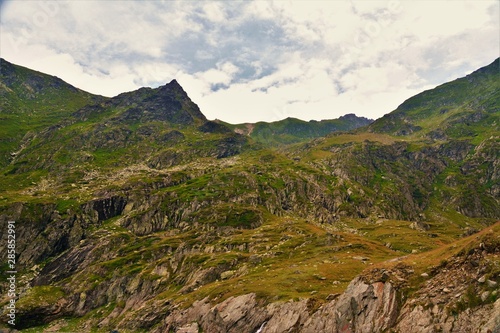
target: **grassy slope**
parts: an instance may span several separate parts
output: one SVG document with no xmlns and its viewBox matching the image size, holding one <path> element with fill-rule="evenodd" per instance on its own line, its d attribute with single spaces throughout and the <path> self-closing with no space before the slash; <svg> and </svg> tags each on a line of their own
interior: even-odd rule
<svg viewBox="0 0 500 333">
<path fill-rule="evenodd" d="M 44 74 L 19 66 L 11 64 L 1 58 L 0 66 L 0 167 L 5 166 L 12 158 L 11 154 L 20 150 L 23 138 L 28 134 L 26 138 L 31 137 L 38 131 L 58 123 L 67 118 L 78 109 L 92 101 L 101 99 L 101 97 L 92 95 L 76 88 L 55 77 Z"/>
<path fill-rule="evenodd" d="M 254 124 L 240 124 L 234 125 L 221 122 L 230 128 L 238 132 L 248 135 L 256 141 L 269 146 L 278 146 L 306 141 L 316 138 L 321 137 L 333 132 L 342 131 L 349 131 L 369 124 L 371 120 L 353 115 L 347 115 L 337 119 L 317 121 L 311 121 L 307 122 L 296 118 L 287 118 L 279 121 L 271 122 L 258 122 Z"/>
<path fill-rule="evenodd" d="M 181 265 L 208 268 L 231 262 L 234 276 L 201 286 L 188 293 L 178 293 L 182 286 L 174 282 L 165 285 L 165 291 L 143 305 L 146 309 L 156 302 L 169 300 L 187 307 L 195 301 L 208 297 L 219 302 L 229 297 L 253 292 L 268 302 L 295 300 L 313 297 L 319 305 L 323 303 L 328 295 L 342 292 L 356 275 L 373 268 L 390 268 L 403 263 L 415 270 L 406 288 L 411 292 L 426 281 L 419 274 L 430 271 L 455 255 L 479 244 L 483 235 L 498 234 L 499 225 L 488 228 L 480 234 L 463 239 L 458 239 L 459 235 L 447 230 L 447 237 L 458 240 L 452 242 L 436 242 L 434 238 L 408 228 L 406 221 L 389 221 L 382 225 L 367 225 L 359 230 L 369 231 L 363 236 L 345 232 L 328 233 L 324 230 L 294 217 L 285 216 L 281 218 L 271 217 L 263 226 L 253 230 L 241 230 L 231 235 L 211 241 L 210 245 L 216 247 L 239 246 L 252 243 L 252 252 L 237 249 L 216 253 L 193 253 L 185 258 Z M 121 230 L 111 221 L 102 227 L 112 233 L 107 238 L 128 238 L 127 243 L 115 248 L 107 249 L 121 254 L 117 258 L 96 263 L 87 270 L 79 273 L 68 281 L 64 281 L 59 285 L 65 286 L 72 285 L 79 290 L 87 283 L 103 283 L 104 280 L 132 274 L 144 280 L 166 280 L 154 270 L 171 261 L 172 257 L 167 255 L 155 260 L 164 249 L 183 244 L 203 244 L 203 236 L 198 233 L 183 233 L 173 236 L 163 233 L 131 238 L 127 230 Z M 81 318 L 68 318 L 57 322 L 60 332 L 70 332 L 80 329 L 89 322 L 96 324 L 107 314 L 124 305 L 117 302 L 96 309 Z M 61 289 L 58 285 L 50 287 L 36 287 L 19 303 L 19 307 L 29 307 L 30 303 L 38 305 L 53 298 L 62 297 Z M 387 232 L 407 248 L 418 247 L 415 242 L 426 243 L 425 252 L 409 255 L 407 250 L 389 249 L 373 239 Z M 93 332 L 106 332 L 110 329 L 93 326 Z M 249 261 L 250 256 L 259 257 L 262 261 L 253 263 Z M 25 332 L 38 332 L 42 327 L 38 327 Z M 119 321 L 119 317 L 110 323 L 110 328 Z M 368 258 L 365 262 L 357 257 Z M 386 260 L 399 258 L 391 262 Z"/>
<path fill-rule="evenodd" d="M 493 63 L 478 70 L 466 76 L 444 84 L 431 90 L 425 91 L 405 101 L 393 112 L 379 119 L 370 125 L 370 131 L 395 134 L 410 134 L 415 137 L 424 137 L 436 132 L 451 138 L 471 139 L 474 143 L 478 143 L 493 134 L 498 133 L 500 104 L 500 62 L 497 58 Z"/>
</svg>

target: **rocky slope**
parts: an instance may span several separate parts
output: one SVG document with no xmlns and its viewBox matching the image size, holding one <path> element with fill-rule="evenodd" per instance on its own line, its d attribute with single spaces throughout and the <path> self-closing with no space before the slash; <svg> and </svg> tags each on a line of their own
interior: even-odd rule
<svg viewBox="0 0 500 333">
<path fill-rule="evenodd" d="M 67 107 L 49 127 L 35 122 L 26 128 L 31 132 L 14 147 L 3 145 L 4 151 L 16 151 L 0 172 L 0 230 L 6 230 L 8 220 L 16 220 L 18 285 L 17 328 L 27 332 L 110 332 L 198 332 L 373 332 L 429 332 L 494 331 L 498 326 L 499 232 L 498 131 L 495 126 L 498 115 L 498 72 L 492 70 L 497 62 L 458 81 L 408 100 L 390 116 L 377 120 L 368 130 L 334 133 L 311 141 L 277 149 L 267 148 L 246 133 L 240 134 L 222 123 L 208 121 L 175 80 L 157 89 L 144 88 L 108 99 L 84 94 L 49 77 L 13 66 L 2 78 L 2 87 L 14 87 L 11 83 L 44 79 L 37 96 L 41 110 L 49 110 L 44 92 L 61 90 L 61 101 L 75 99 L 75 109 Z M 452 121 L 469 104 L 474 115 L 479 104 L 488 121 L 468 123 L 468 134 L 461 135 L 464 123 Z M 403 136 L 393 131 L 393 117 L 422 128 Z M 420 112 L 428 118 L 437 117 L 447 126 L 445 136 L 432 134 L 435 128 L 418 117 Z M 28 100 L 20 86 L 15 94 L 2 94 L 2 105 Z M 23 108 L 2 109 L 2 117 L 21 115 Z M 457 109 L 443 113 L 436 106 L 445 100 Z M 6 284 L 1 284 L 1 304 L 7 303 Z M 6 253 L 6 242 L 0 242 L 0 252 Z M 462 89 L 472 82 L 477 89 Z"/>
<path fill-rule="evenodd" d="M 207 300 L 197 301 L 192 307 L 182 310 L 175 310 L 164 319 L 162 325 L 155 331 L 197 332 L 201 329 L 205 332 L 321 332 L 495 332 L 500 329 L 500 299 L 493 303 L 498 289 L 499 268 L 497 258 L 500 251 L 499 225 L 482 234 L 481 242 L 473 241 L 474 245 L 467 248 L 467 253 L 461 252 L 451 257 L 449 261 L 432 268 L 431 275 L 423 273 L 424 281 L 422 287 L 414 294 L 407 294 L 408 281 L 415 272 L 412 267 L 401 262 L 390 268 L 383 268 L 371 270 L 351 282 L 344 293 L 329 296 L 330 300 L 320 305 L 315 298 L 264 305 L 260 304 L 253 293 L 230 298 L 221 303 L 214 305 Z M 467 311 L 458 311 L 466 306 Z"/>
</svg>

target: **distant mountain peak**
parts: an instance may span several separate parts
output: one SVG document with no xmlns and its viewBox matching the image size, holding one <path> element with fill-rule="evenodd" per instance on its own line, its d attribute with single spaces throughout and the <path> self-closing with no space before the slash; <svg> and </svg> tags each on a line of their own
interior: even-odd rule
<svg viewBox="0 0 500 333">
<path fill-rule="evenodd" d="M 333 132 L 353 130 L 368 125 L 374 121 L 363 117 L 359 117 L 354 114 L 348 114 L 336 119 L 304 121 L 293 117 L 288 117 L 279 121 L 269 122 L 258 122 L 254 124 L 247 123 L 241 124 L 229 124 L 219 121 L 238 133 L 250 136 L 255 140 L 261 143 L 272 146 L 277 146 L 307 141 L 319 137 L 328 135 Z"/>
</svg>

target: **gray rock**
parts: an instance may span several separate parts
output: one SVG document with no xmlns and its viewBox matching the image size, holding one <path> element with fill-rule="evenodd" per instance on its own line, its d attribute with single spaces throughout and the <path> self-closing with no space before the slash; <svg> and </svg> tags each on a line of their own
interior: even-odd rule
<svg viewBox="0 0 500 333">
<path fill-rule="evenodd" d="M 416 221 L 412 223 L 411 223 L 409 227 L 412 229 L 420 231 L 426 231 L 430 229 L 430 225 L 424 222 L 420 221 Z"/>
<path fill-rule="evenodd" d="M 498 286 L 498 282 L 491 280 L 487 280 L 487 286 L 490 288 L 496 288 Z"/>
<path fill-rule="evenodd" d="M 199 327 L 197 323 L 195 322 L 186 325 L 180 328 L 175 332 L 178 333 L 198 333 L 199 331 Z"/>
<path fill-rule="evenodd" d="M 352 259 L 363 261 L 367 261 L 370 260 L 368 257 L 358 256 L 353 256 Z"/>
</svg>

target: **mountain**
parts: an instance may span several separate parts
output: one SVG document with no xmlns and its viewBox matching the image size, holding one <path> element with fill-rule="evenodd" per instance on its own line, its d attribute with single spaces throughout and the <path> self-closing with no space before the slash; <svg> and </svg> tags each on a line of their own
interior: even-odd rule
<svg viewBox="0 0 500 333">
<path fill-rule="evenodd" d="M 500 82 L 498 78 L 500 70 L 499 57 L 494 62 L 462 78 L 446 83 L 428 91 L 423 92 L 405 101 L 394 111 L 377 120 L 369 127 L 372 132 L 387 133 L 399 136 L 427 137 L 437 139 L 455 138 L 470 139 L 476 138 L 474 142 L 479 142 L 487 136 L 498 133 L 500 104 Z"/>
<path fill-rule="evenodd" d="M 328 122 L 308 123 L 291 119 L 262 125 L 262 133 L 272 130 L 276 138 L 243 131 L 248 125 L 231 125 L 207 120 L 176 80 L 156 89 L 143 88 L 108 99 L 74 90 L 54 78 L 13 65 L 9 80 L 21 83 L 17 91 L 2 78 L 0 85 L 13 91 L 0 96 L 2 105 L 19 102 L 3 114 L 21 119 L 29 102 L 31 76 L 40 77 L 38 114 L 28 123 L 24 140 L 0 143 L 5 152 L 15 152 L 0 170 L 0 230 L 8 230 L 9 221 L 15 221 L 16 245 L 16 329 L 22 332 L 295 332 L 443 332 L 495 331 L 500 328 L 500 301 L 498 297 L 500 273 L 498 129 L 492 125 L 498 115 L 497 85 L 500 73 L 488 66 L 467 76 L 478 89 L 464 89 L 462 78 L 411 98 L 391 114 L 364 127 L 315 137 Z M 3 328 L 13 331 L 8 321 L 9 286 L 5 276 L 0 284 Z M 70 105 L 50 121 L 53 103 L 48 92 L 59 95 Z M 461 122 L 469 113 L 485 115 L 489 121 Z M 297 143 L 288 146 L 287 131 L 296 131 Z M 455 107 L 441 114 L 443 101 Z M 11 269 L 4 260 L 1 271 L 4 276 Z M 7 254 L 8 242 L 0 242 L 0 251 Z M 359 121 L 350 114 L 342 120 Z"/>
<path fill-rule="evenodd" d="M 348 131 L 371 124 L 372 120 L 362 117 L 358 117 L 353 114 L 347 114 L 337 119 L 316 121 L 312 120 L 308 122 L 293 118 L 287 118 L 283 120 L 272 122 L 265 122 L 238 124 L 234 125 L 218 121 L 237 132 L 249 136 L 256 141 L 269 146 L 277 146 L 285 144 L 290 144 L 304 142 L 316 138 L 324 136 L 333 132 L 342 131 Z"/>
<path fill-rule="evenodd" d="M 13 70 L 3 70 L 11 76 L 2 86 L 15 86 L 12 82 L 48 82 L 45 86 L 41 84 L 38 92 L 33 97 L 40 106 L 26 125 L 23 132 L 17 133 L 16 141 L 11 139 L 6 134 L 6 142 L 0 145 L 2 151 L 10 153 L 10 161 L 3 173 L 10 176 L 0 179 L 0 183 L 4 189 L 20 188 L 20 184 L 28 184 L 58 172 L 58 181 L 65 183 L 72 183 L 77 180 L 82 182 L 82 177 L 97 170 L 113 170 L 118 166 L 122 167 L 144 162 L 148 168 L 160 169 L 211 156 L 222 158 L 238 154 L 243 148 L 249 145 L 248 139 L 220 125 L 208 121 L 175 80 L 157 89 L 143 88 L 136 91 L 121 94 L 113 98 L 107 98 L 88 95 L 64 83 L 58 79 L 20 68 L 14 65 L 9 65 Z M 27 112 L 22 107 L 10 108 L 6 107 L 4 112 L 6 121 L 2 124 L 6 131 L 18 128 L 19 118 Z M 5 105 L 18 105 L 11 102 L 20 95 L 9 92 L 2 102 Z M 59 101 L 43 104 L 46 99 L 50 100 L 50 94 L 56 94 L 59 89 L 62 96 Z M 49 127 L 45 124 L 50 120 L 54 121 Z M 23 106 L 32 101 L 28 97 Z"/>
<path fill-rule="evenodd" d="M 5 167 L 17 152 L 34 133 L 58 122 L 85 105 L 92 102 L 97 102 L 105 98 L 96 96 L 78 89 L 66 83 L 59 78 L 43 74 L 8 62 L 0 58 L 0 167 Z"/>
</svg>

